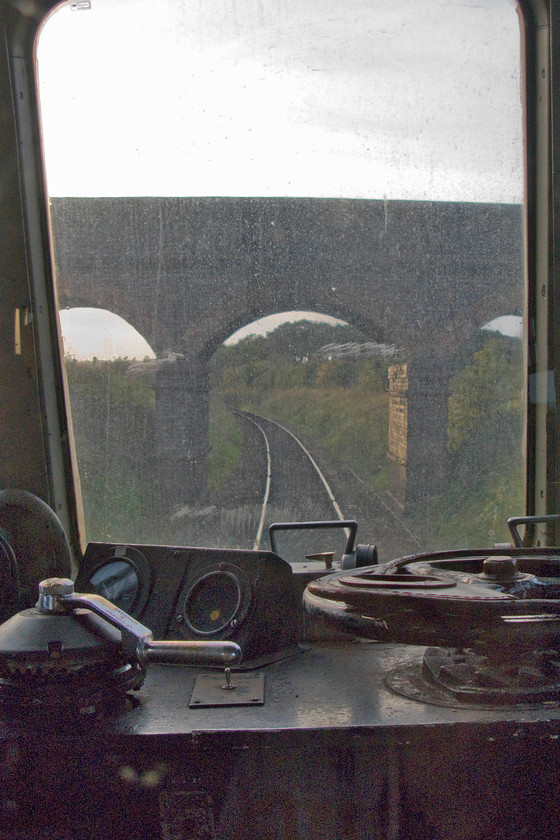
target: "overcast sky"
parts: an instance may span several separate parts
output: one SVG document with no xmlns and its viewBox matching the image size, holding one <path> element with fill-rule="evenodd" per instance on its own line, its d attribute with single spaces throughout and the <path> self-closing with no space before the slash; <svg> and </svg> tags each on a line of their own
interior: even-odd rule
<svg viewBox="0 0 560 840">
<path fill-rule="evenodd" d="M 45 26 L 37 48 L 49 190 L 52 195 L 258 195 L 517 202 L 522 200 L 522 155 L 519 65 L 520 39 L 515 0 L 402 0 L 166 0 L 91 0 L 90 9 L 83 0 L 55 11 Z"/>
<path fill-rule="evenodd" d="M 343 0 L 101 0 L 83 0 L 60 7 L 46 23 L 37 48 L 48 188 L 52 196 L 199 195 L 311 196 L 389 199 L 521 202 L 523 181 L 520 88 L 520 35 L 515 0 Z M 66 351 L 81 358 L 151 355 L 150 347 L 124 321 L 91 309 L 60 313 Z M 239 336 L 271 327 L 268 319 L 265 325 L 249 325 Z"/>
</svg>

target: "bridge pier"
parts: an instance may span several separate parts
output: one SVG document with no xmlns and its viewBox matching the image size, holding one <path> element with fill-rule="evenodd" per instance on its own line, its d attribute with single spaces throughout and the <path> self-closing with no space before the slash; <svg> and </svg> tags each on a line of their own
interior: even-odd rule
<svg viewBox="0 0 560 840">
<path fill-rule="evenodd" d="M 161 361 L 156 370 L 155 440 L 154 444 L 156 496 L 165 515 L 177 507 L 186 505 L 197 507 L 206 503 L 208 488 L 209 416 L 209 364 L 195 357 Z"/>
<path fill-rule="evenodd" d="M 436 497 L 445 491 L 447 484 L 447 456 L 449 383 L 453 373 L 452 366 L 446 361 L 429 356 L 406 363 L 392 366 L 389 370 L 389 440 L 388 445 L 389 479 L 388 492 L 405 513 L 421 513 L 427 499 Z"/>
</svg>

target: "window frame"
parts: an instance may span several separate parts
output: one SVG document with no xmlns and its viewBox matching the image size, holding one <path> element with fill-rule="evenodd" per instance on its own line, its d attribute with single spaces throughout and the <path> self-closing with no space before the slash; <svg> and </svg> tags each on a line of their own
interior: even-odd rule
<svg viewBox="0 0 560 840">
<path fill-rule="evenodd" d="M 4 171 L 12 171 L 0 204 L 0 226 L 9 243 L 3 257 L 5 281 L 1 306 L 0 338 L 8 348 L 13 345 L 14 317 L 23 319 L 22 352 L 3 359 L 7 380 L 17 382 L 25 374 L 33 386 L 20 394 L 8 390 L 5 411 L 7 428 L 25 432 L 26 450 L 21 452 L 20 437 L 12 433 L 6 440 L 1 481 L 33 491 L 53 506 L 69 533 L 71 543 L 78 554 L 84 545 L 78 477 L 72 447 L 72 436 L 62 359 L 52 265 L 47 200 L 43 171 L 37 89 L 35 82 L 35 36 L 46 18 L 59 3 L 54 0 L 33 3 L 35 12 L 26 17 L 16 3 L 2 5 L 0 20 L 4 35 L 0 60 L 2 124 L 0 145 Z M 560 204 L 560 176 L 556 162 L 560 149 L 560 118 L 554 104 L 560 100 L 560 4 L 557 0 L 518 0 L 522 18 L 526 162 L 526 258 L 529 335 L 528 344 L 527 433 L 527 514 L 556 513 L 560 503 L 556 469 L 560 461 L 560 438 L 556 408 L 541 396 L 552 379 L 560 351 L 556 325 L 560 323 L 560 295 L 557 291 L 560 262 L 555 234 Z M 540 396 L 533 400 L 531 384 L 536 382 Z"/>
</svg>

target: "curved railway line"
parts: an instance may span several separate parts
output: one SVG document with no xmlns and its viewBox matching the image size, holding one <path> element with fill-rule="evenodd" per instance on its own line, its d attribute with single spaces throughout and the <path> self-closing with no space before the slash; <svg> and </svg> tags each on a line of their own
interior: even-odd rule
<svg viewBox="0 0 560 840">
<path fill-rule="evenodd" d="M 293 465 L 293 451 L 298 452 L 300 458 L 304 459 L 306 465 L 310 465 L 312 472 L 307 471 L 308 475 L 315 476 L 320 483 L 328 501 L 325 505 L 330 504 L 336 517 L 341 520 L 345 518 L 330 486 L 319 466 L 309 451 L 297 436 L 281 423 L 254 413 L 235 410 L 235 414 L 254 425 L 259 431 L 264 443 L 266 458 L 265 485 L 262 499 L 261 514 L 252 550 L 257 550 L 261 547 L 263 534 L 266 524 L 270 524 L 271 495 L 273 479 L 280 471 L 277 467 L 273 475 L 273 449 L 278 454 L 278 446 L 271 446 L 271 431 L 282 434 L 288 438 L 292 447 L 292 454 L 289 460 Z M 297 481 L 298 472 L 292 472 L 292 478 Z M 286 443 L 282 447 L 285 456 Z M 297 449 L 293 449 L 294 443 Z M 332 514 L 326 518 L 332 518 Z"/>
<path fill-rule="evenodd" d="M 365 524 L 364 536 L 375 541 L 394 543 L 400 547 L 406 544 L 408 551 L 421 549 L 421 543 L 402 520 L 378 493 L 347 467 L 347 476 L 341 482 L 338 474 L 330 481 L 302 440 L 283 424 L 269 418 L 250 412 L 235 410 L 234 412 L 241 420 L 251 424 L 262 442 L 262 453 L 256 456 L 253 467 L 263 477 L 256 483 L 263 489 L 260 501 L 260 514 L 252 545 L 254 551 L 263 548 L 263 538 L 269 525 L 278 521 L 305 521 L 357 519 L 361 530 Z M 299 550 L 299 554 L 286 559 L 302 560 L 301 545 L 296 550 L 296 540 L 302 540 L 293 534 L 293 551 Z M 341 529 L 341 541 L 349 535 L 346 529 Z M 289 554 L 291 539 L 285 549 Z"/>
</svg>

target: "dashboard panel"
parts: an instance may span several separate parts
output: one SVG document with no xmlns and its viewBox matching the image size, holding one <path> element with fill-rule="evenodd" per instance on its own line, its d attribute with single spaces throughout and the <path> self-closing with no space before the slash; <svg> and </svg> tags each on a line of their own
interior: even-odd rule
<svg viewBox="0 0 560 840">
<path fill-rule="evenodd" d="M 298 639 L 298 616 L 301 612 L 301 596 L 291 565 L 272 552 L 176 547 L 89 543 L 76 580 L 76 591 L 98 593 L 151 629 L 155 639 L 200 640 L 213 641 L 228 640 L 238 643 L 244 653 L 242 667 L 251 667 L 286 655 L 294 649 Z"/>
</svg>

